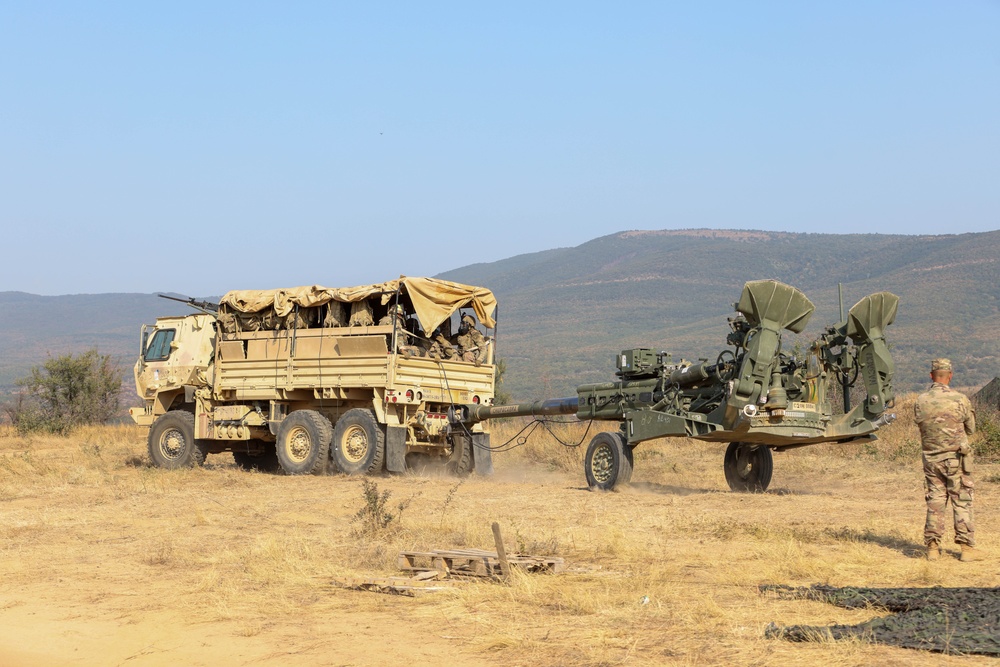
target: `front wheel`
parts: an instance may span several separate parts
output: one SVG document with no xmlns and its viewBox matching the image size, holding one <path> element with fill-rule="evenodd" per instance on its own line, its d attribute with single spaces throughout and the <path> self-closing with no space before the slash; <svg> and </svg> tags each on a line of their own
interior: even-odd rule
<svg viewBox="0 0 1000 667">
<path fill-rule="evenodd" d="M 332 456 L 337 469 L 345 474 L 355 475 L 380 472 L 384 460 L 385 446 L 385 432 L 371 411 L 363 408 L 354 408 L 343 414 L 338 420 L 334 429 L 331 447 Z"/>
<path fill-rule="evenodd" d="M 585 472 L 588 485 L 591 489 L 610 490 L 614 488 L 619 484 L 625 484 L 630 481 L 633 469 L 633 452 L 622 433 L 603 432 L 596 435 L 591 441 L 588 447 L 585 458 Z"/>
<path fill-rule="evenodd" d="M 275 448 L 278 461 L 282 470 L 289 475 L 295 475 L 325 472 L 331 438 L 331 429 L 330 422 L 318 412 L 311 410 L 300 410 L 293 412 L 280 423 L 276 436 Z"/>
<path fill-rule="evenodd" d="M 204 449 L 194 437 L 194 414 L 180 410 L 175 410 L 162 415 L 155 420 L 151 426 L 147 441 L 149 455 L 154 465 L 161 468 L 176 469 L 204 464 L 206 454 Z"/>
<path fill-rule="evenodd" d="M 753 445 L 747 443 L 733 442 L 728 447 L 725 455 L 724 464 L 725 477 L 731 490 L 739 492 L 759 493 L 766 490 L 771 480 L 773 469 L 773 458 L 769 447 Z"/>
</svg>

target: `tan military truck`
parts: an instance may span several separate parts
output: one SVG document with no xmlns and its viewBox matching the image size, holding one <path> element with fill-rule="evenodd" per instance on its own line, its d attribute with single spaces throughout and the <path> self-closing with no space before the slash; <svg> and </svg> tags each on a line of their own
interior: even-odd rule
<svg viewBox="0 0 1000 667">
<path fill-rule="evenodd" d="M 492 404 L 494 396 L 495 297 L 488 289 L 428 278 L 403 277 L 385 283 L 348 288 L 302 287 L 281 290 L 228 292 L 218 305 L 190 301 L 203 312 L 182 317 L 159 318 L 154 326 L 143 325 L 140 357 L 134 369 L 137 391 L 145 404 L 129 411 L 137 424 L 149 426 L 148 451 L 158 467 L 173 468 L 201 464 L 209 453 L 230 452 L 242 468 L 299 474 L 338 471 L 350 474 L 402 471 L 418 465 L 440 465 L 458 473 L 492 473 L 489 433 L 481 423 L 469 428 L 449 425 L 448 407 L 468 403 Z M 486 331 L 476 349 L 462 349 L 451 334 L 463 315 L 472 315 Z"/>
</svg>

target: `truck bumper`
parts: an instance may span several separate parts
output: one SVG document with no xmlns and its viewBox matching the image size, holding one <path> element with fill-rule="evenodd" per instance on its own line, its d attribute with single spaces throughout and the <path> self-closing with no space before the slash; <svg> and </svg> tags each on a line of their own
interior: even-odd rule
<svg viewBox="0 0 1000 667">
<path fill-rule="evenodd" d="M 133 407 L 129 409 L 129 414 L 135 423 L 141 426 L 150 426 L 155 419 L 153 415 L 146 412 L 145 408 L 141 407 Z"/>
</svg>

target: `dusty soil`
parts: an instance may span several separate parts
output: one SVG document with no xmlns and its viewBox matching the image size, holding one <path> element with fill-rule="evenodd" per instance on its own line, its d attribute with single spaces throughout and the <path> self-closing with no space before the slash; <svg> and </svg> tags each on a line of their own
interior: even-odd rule
<svg viewBox="0 0 1000 667">
<path fill-rule="evenodd" d="M 975 507 L 984 562 L 959 563 L 954 549 L 936 564 L 921 559 L 922 497 L 919 461 L 829 445 L 777 455 L 771 491 L 754 496 L 727 492 L 721 468 L 723 447 L 681 441 L 640 447 L 633 485 L 613 494 L 586 490 L 577 454 L 550 441 L 495 456 L 498 472 L 492 479 L 404 476 L 375 478 L 380 492 L 392 492 L 385 509 L 395 516 L 386 528 L 368 528 L 353 518 L 364 505 L 360 479 L 343 477 L 287 477 L 239 471 L 226 455 L 212 456 L 201 470 L 164 471 L 148 467 L 138 428 L 87 429 L 69 438 L 23 438 L 0 432 L 0 665 L 424 665 L 805 664 L 878 665 L 997 664 L 989 658 L 946 656 L 858 642 L 798 644 L 764 638 L 765 625 L 856 623 L 880 611 L 846 610 L 811 601 L 781 600 L 758 593 L 758 584 L 890 586 L 1000 586 L 997 507 L 1000 466 L 980 466 Z M 491 521 L 500 521 L 510 550 L 564 557 L 570 569 L 561 575 L 517 575 L 511 584 L 459 581 L 453 589 L 410 598 L 347 590 L 334 584 L 335 576 L 397 576 L 396 555 L 401 549 L 492 548 Z M 900 452 L 913 433 L 900 432 Z"/>
</svg>

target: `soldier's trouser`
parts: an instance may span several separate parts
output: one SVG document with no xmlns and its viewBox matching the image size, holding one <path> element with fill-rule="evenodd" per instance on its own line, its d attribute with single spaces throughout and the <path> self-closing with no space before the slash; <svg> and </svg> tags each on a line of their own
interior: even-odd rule
<svg viewBox="0 0 1000 667">
<path fill-rule="evenodd" d="M 972 509 L 973 493 L 973 482 L 970 474 L 963 472 L 960 459 L 954 458 L 932 463 L 924 460 L 927 512 L 924 534 L 925 544 L 942 541 L 945 528 L 945 514 L 948 501 L 952 504 L 956 544 L 975 545 Z"/>
</svg>

